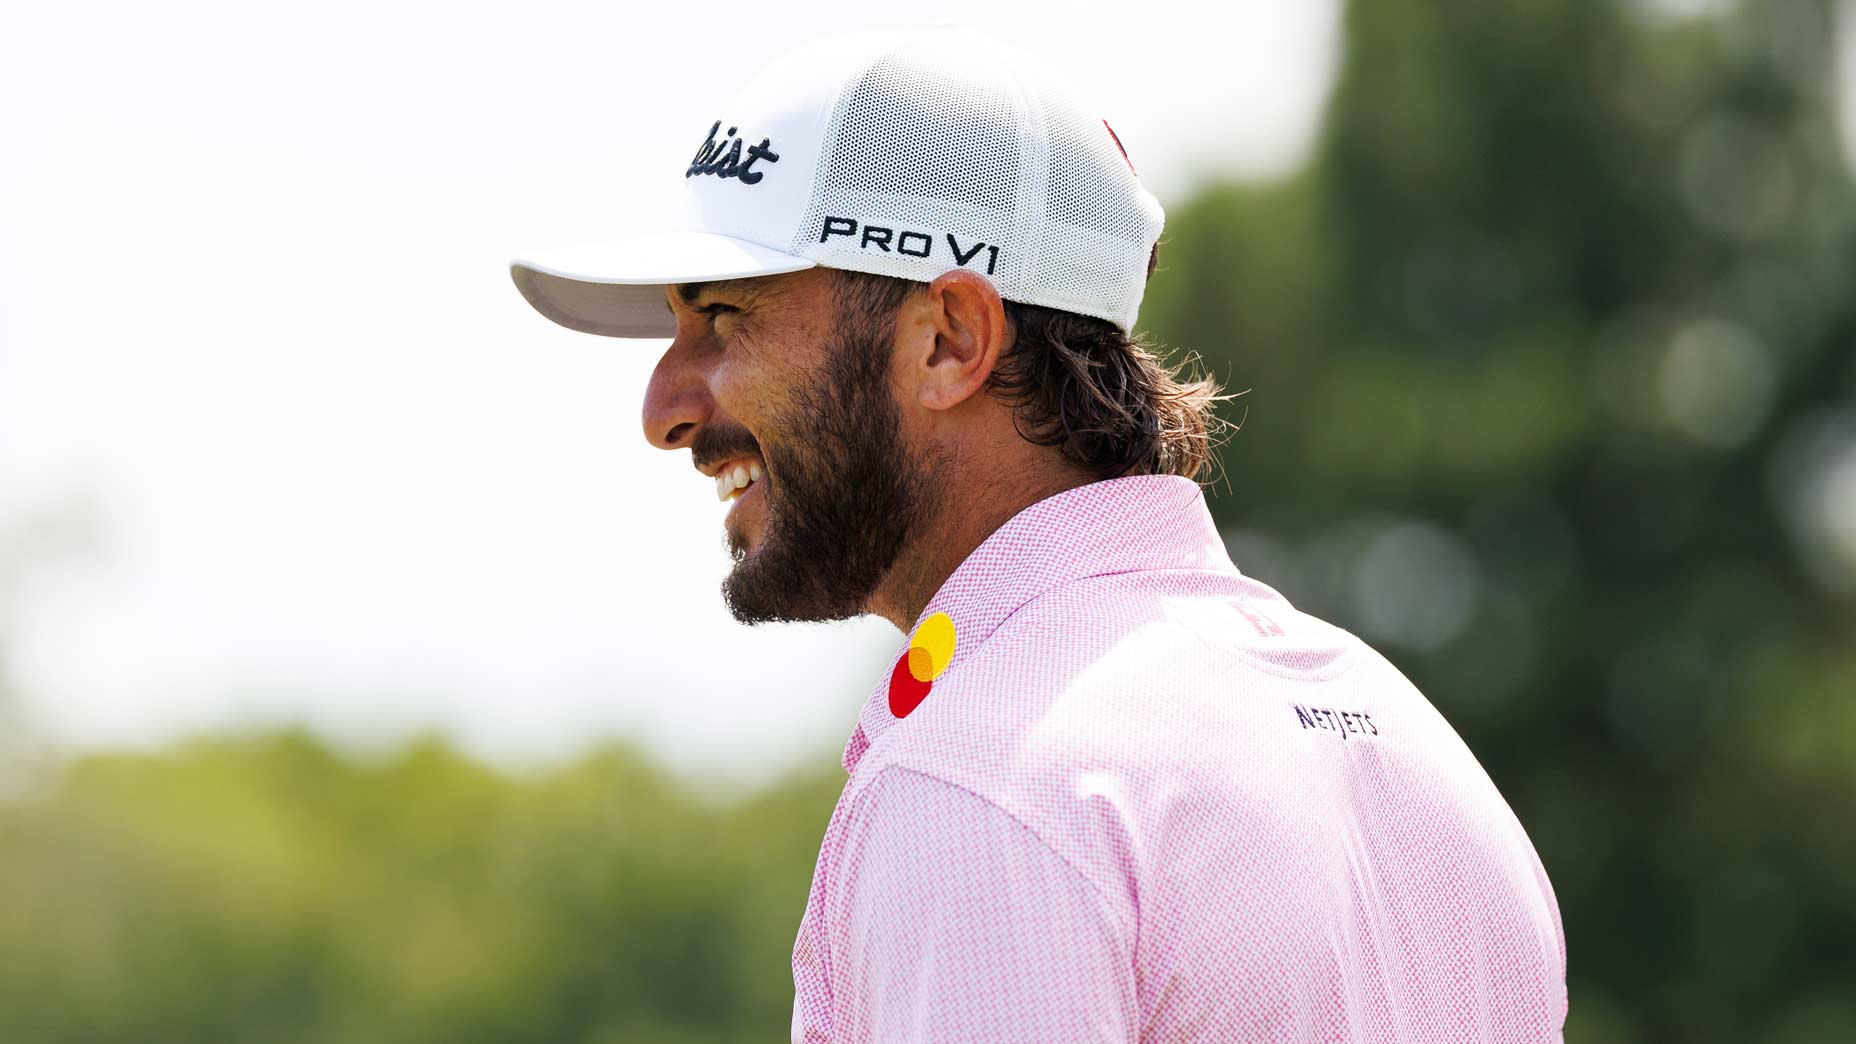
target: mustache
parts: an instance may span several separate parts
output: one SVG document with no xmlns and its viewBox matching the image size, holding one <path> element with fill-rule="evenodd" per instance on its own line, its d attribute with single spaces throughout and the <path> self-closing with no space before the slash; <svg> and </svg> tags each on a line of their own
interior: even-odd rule
<svg viewBox="0 0 1856 1044">
<path fill-rule="evenodd" d="M 736 425 L 715 426 L 704 425 L 691 443 L 692 463 L 700 470 L 726 459 L 747 455 L 765 457 L 758 442 L 746 429 Z"/>
</svg>

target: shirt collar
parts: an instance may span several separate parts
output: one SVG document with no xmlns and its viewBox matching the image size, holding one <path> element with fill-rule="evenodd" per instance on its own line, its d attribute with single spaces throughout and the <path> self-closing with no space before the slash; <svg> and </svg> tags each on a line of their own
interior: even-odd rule
<svg viewBox="0 0 1856 1044">
<path fill-rule="evenodd" d="M 1038 595 L 1068 582 L 1099 575 L 1157 569 L 1196 569 L 1237 574 L 1197 483 L 1178 475 L 1147 475 L 1104 480 L 1067 490 L 1026 507 L 987 537 L 945 581 L 920 614 L 897 656 L 904 656 L 923 621 L 943 612 L 954 622 L 955 641 L 952 655 L 941 675 L 953 669 L 982 645 L 1004 620 Z M 863 705 L 841 761 L 849 774 L 866 750 L 896 718 L 889 709 L 889 690 L 897 659 L 893 659 Z"/>
</svg>

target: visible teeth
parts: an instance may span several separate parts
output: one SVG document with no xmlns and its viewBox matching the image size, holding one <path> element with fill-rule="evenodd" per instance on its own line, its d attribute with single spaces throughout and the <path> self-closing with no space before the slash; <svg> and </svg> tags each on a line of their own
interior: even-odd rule
<svg viewBox="0 0 1856 1044">
<path fill-rule="evenodd" d="M 758 462 L 745 465 L 737 464 L 731 468 L 720 471 L 715 478 L 718 500 L 725 501 L 733 498 L 737 492 L 762 477 L 763 472 Z"/>
</svg>

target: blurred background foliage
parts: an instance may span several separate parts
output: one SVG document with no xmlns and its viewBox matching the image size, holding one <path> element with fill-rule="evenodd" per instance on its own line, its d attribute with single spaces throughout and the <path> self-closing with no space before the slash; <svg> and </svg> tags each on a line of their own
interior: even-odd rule
<svg viewBox="0 0 1856 1044">
<path fill-rule="evenodd" d="M 1174 206 L 1143 321 L 1162 344 L 1194 349 L 1241 398 L 1212 504 L 1241 568 L 1387 651 L 1459 728 L 1529 828 L 1558 892 L 1570 948 L 1571 1041 L 1856 1041 L 1856 351 L 1856 200 L 1836 122 L 1834 5 L 1828 0 L 1743 0 L 1700 18 L 1668 19 L 1613 0 L 1373 0 L 1348 7 L 1343 66 L 1312 163 L 1275 184 L 1214 184 Z M 303 733 L 206 739 L 159 754 L 97 754 L 9 779 L 0 807 L 0 1041 L 736 1041 L 782 1039 L 792 1003 L 788 956 L 841 770 L 825 751 L 818 772 L 738 799 L 706 797 L 621 744 L 539 776 L 498 775 L 430 739 L 382 759 L 336 752 Z"/>
<path fill-rule="evenodd" d="M 844 775 L 837 766 L 727 802 L 694 797 L 629 747 L 615 744 L 566 767 L 520 780 L 495 773 L 430 738 L 382 760 L 340 755 L 302 732 L 199 740 L 163 754 L 97 754 L 63 767 L 47 796 L 0 805 L 0 1041 L 15 1042 L 177 1041 L 634 1042 L 782 1040 L 793 1002 L 788 959 L 823 829 Z"/>
<path fill-rule="evenodd" d="M 1217 514 L 1239 566 L 1386 650 L 1466 736 L 1530 831 L 1558 892 L 1570 948 L 1571 1040 L 1856 1040 L 1856 330 L 1856 202 L 1835 121 L 1833 7 L 1815 0 L 1748 0 L 1723 17 L 1658 24 L 1601 0 L 1513 0 L 1504 4 L 1379 0 L 1350 6 L 1347 56 L 1315 163 L 1281 185 L 1216 187 L 1173 211 L 1147 318 L 1161 341 L 1195 348 L 1243 397 L 1245 428 L 1228 446 Z"/>
</svg>

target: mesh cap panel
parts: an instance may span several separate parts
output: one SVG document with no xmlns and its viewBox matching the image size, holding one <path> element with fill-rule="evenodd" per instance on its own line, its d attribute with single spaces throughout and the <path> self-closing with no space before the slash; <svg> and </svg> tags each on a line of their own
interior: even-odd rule
<svg viewBox="0 0 1856 1044">
<path fill-rule="evenodd" d="M 1005 299 L 1099 317 L 1131 330 L 1143 294 L 1148 260 L 1164 221 L 1160 205 L 1143 189 L 1104 121 L 1085 114 L 1063 80 L 1028 56 L 962 30 L 940 29 L 908 36 L 881 51 L 848 81 L 828 117 L 811 202 L 796 231 L 790 250 L 824 265 L 925 282 L 959 265 L 988 276 Z"/>
</svg>

